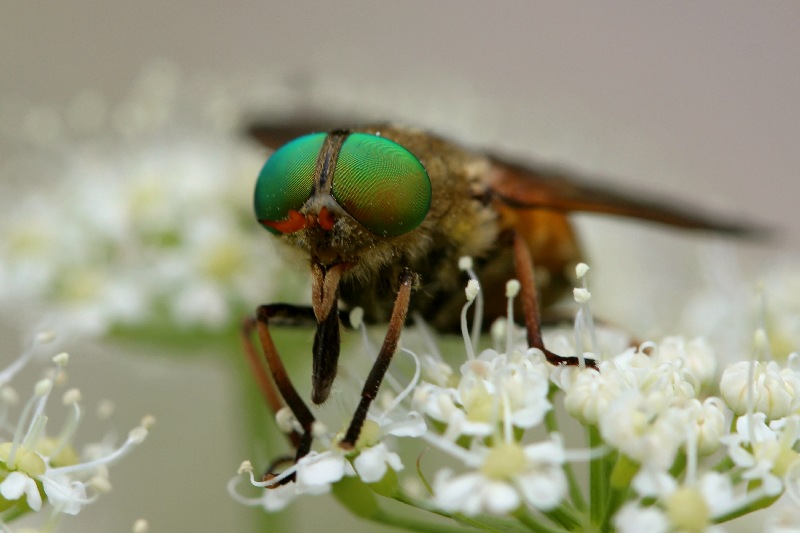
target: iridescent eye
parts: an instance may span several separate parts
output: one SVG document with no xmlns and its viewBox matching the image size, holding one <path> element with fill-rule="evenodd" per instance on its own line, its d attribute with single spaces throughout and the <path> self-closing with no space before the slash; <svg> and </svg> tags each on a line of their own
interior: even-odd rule
<svg viewBox="0 0 800 533">
<path fill-rule="evenodd" d="M 274 152 L 267 161 L 259 174 L 255 190 L 254 205 L 256 216 L 260 223 L 271 232 L 277 234 L 282 233 L 278 228 L 269 226 L 266 222 L 278 222 L 290 220 L 291 211 L 298 211 L 312 194 L 314 183 L 314 172 L 319 152 L 326 137 L 326 133 L 317 133 L 304 136 L 291 141 Z"/>
<path fill-rule="evenodd" d="M 431 184 L 426 171 L 417 158 L 402 146 L 383 137 L 362 133 L 353 133 L 345 140 L 337 160 L 332 187 L 332 195 L 345 211 L 372 233 L 383 236 L 397 236 L 412 230 L 421 224 L 428 212 L 431 201 Z"/>
</svg>

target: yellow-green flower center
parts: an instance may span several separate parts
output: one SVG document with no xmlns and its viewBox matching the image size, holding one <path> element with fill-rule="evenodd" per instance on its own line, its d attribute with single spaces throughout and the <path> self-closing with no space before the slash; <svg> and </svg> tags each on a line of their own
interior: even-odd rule
<svg viewBox="0 0 800 533">
<path fill-rule="evenodd" d="M 53 467 L 70 466 L 78 463 L 79 458 L 74 449 L 70 446 L 65 446 L 59 449 L 60 442 L 52 437 L 44 437 L 39 440 L 36 451 L 40 454 L 50 458 L 50 463 Z M 57 451 L 58 453 L 54 457 L 53 452 Z"/>
<path fill-rule="evenodd" d="M 682 487 L 677 490 L 668 496 L 665 503 L 668 519 L 675 527 L 675 529 L 692 533 L 705 531 L 710 522 L 710 511 L 701 493 L 696 488 Z"/>
<path fill-rule="evenodd" d="M 489 477 L 499 479 L 508 479 L 524 470 L 527 460 L 523 449 L 519 444 L 512 442 L 503 442 L 493 447 L 489 452 L 485 460 L 480 469 L 482 473 Z"/>
<path fill-rule="evenodd" d="M 800 460 L 800 453 L 794 451 L 793 449 L 784 447 L 779 452 L 774 462 L 773 473 L 781 478 L 786 475 L 792 465 Z"/>
<path fill-rule="evenodd" d="M 44 474 L 46 470 L 46 466 L 45 462 L 41 456 L 35 452 L 21 446 L 17 447 L 13 460 L 13 464 L 8 464 L 13 442 L 0 443 L 0 462 L 4 463 L 6 468 L 10 471 L 18 471 L 27 475 L 33 479 Z"/>
<path fill-rule="evenodd" d="M 379 424 L 372 420 L 366 420 L 359 435 L 355 448 L 359 450 L 373 446 L 380 442 L 381 431 Z"/>
<path fill-rule="evenodd" d="M 464 398 L 464 409 L 467 415 L 467 419 L 473 422 L 491 422 L 493 419 L 493 413 L 495 409 L 496 397 L 489 393 L 482 383 L 470 390 Z"/>
</svg>

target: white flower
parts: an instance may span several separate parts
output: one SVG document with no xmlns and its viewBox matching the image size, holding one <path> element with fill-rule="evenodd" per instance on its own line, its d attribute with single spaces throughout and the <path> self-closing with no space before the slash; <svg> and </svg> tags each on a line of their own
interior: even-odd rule
<svg viewBox="0 0 800 533">
<path fill-rule="evenodd" d="M 800 458 L 800 454 L 793 449 L 800 436 L 800 424 L 796 416 L 780 421 L 775 421 L 768 427 L 765 422 L 767 416 L 760 412 L 738 418 L 736 422 L 736 433 L 723 439 L 728 445 L 728 454 L 735 464 L 744 469 L 742 475 L 744 479 L 761 481 L 761 490 L 767 495 L 772 496 L 778 494 L 783 488 L 783 477 Z"/>
<path fill-rule="evenodd" d="M 765 364 L 759 361 L 741 361 L 726 368 L 722 375 L 720 382 L 720 388 L 721 396 L 737 415 L 743 415 L 751 409 L 765 414 L 769 420 L 781 418 L 788 415 L 796 401 L 798 392 L 792 386 L 793 382 L 785 380 L 780 367 L 776 362 L 772 361 Z"/>
<path fill-rule="evenodd" d="M 262 481 L 257 481 L 254 476 L 252 466 L 249 461 L 245 461 L 239 469 L 239 474 L 245 473 L 249 475 L 250 482 L 254 487 L 265 488 L 259 497 L 249 498 L 240 494 L 237 489 L 241 476 L 237 476 L 231 479 L 228 485 L 228 493 L 238 502 L 248 506 L 260 506 L 269 511 L 277 511 L 283 509 L 298 497 L 305 494 L 312 495 L 317 495 L 329 492 L 333 484 L 342 479 L 345 475 L 354 476 L 355 472 L 342 451 L 336 449 L 320 453 L 315 451 L 309 453 L 279 475 Z M 287 482 L 283 480 L 294 475 L 294 480 Z"/>
<path fill-rule="evenodd" d="M 72 481 L 66 476 L 51 475 L 41 477 L 43 486 L 49 502 L 56 508 L 65 514 L 73 515 L 77 515 L 84 506 L 96 500 L 96 496 L 90 499 L 87 495 L 86 485 L 79 481 Z"/>
<path fill-rule="evenodd" d="M 680 529 L 693 530 L 707 528 L 714 516 L 721 516 L 743 502 L 734 493 L 733 486 L 730 476 L 713 471 L 704 472 L 697 481 L 691 480 L 687 483 L 681 484 L 667 472 L 650 469 L 642 469 L 634 478 L 632 485 L 641 498 L 657 498 L 665 511 L 667 520 Z"/>
<path fill-rule="evenodd" d="M 701 402 L 695 399 L 690 400 L 688 405 L 685 409 L 688 415 L 689 421 L 695 425 L 691 433 L 697 437 L 698 454 L 709 455 L 718 449 L 721 443 L 721 439 L 727 432 L 725 404 L 718 397 L 710 397 Z"/>
<path fill-rule="evenodd" d="M 132 430 L 123 446 L 113 448 L 108 440 L 101 446 L 88 444 L 84 458 L 79 457 L 72 446 L 81 417 L 79 389 L 70 389 L 64 394 L 63 403 L 68 410 L 63 427 L 55 438 L 47 435 L 47 401 L 56 384 L 62 382 L 62 369 L 68 362 L 68 355 L 63 353 L 52 358 L 56 365 L 51 377 L 37 382 L 33 395 L 24 406 L 16 427 L 0 425 L 0 494 L 6 505 L 23 497 L 32 511 L 39 511 L 45 502 L 53 507 L 52 515 L 78 514 L 84 506 L 95 501 L 100 493 L 109 491 L 108 467 L 126 455 L 146 437 L 147 431 L 143 426 Z M 30 358 L 33 348 L 0 373 L 0 381 L 10 379 Z M 102 454 L 91 457 L 87 450 L 102 450 Z M 150 426 L 149 418 L 142 422 Z M 36 486 L 40 483 L 44 493 Z M 48 336 L 38 336 L 46 341 Z"/>
<path fill-rule="evenodd" d="M 686 439 L 685 422 L 686 418 L 678 408 L 663 406 L 663 397 L 646 395 L 639 390 L 629 390 L 617 397 L 599 417 L 599 427 L 604 440 L 635 461 L 659 470 L 668 468 L 672 463 L 678 450 Z"/>
<path fill-rule="evenodd" d="M 0 303 L 22 321 L 41 316 L 43 309 L 55 310 L 56 326 L 70 327 L 69 332 L 103 334 L 116 325 L 147 325 L 165 318 L 180 326 L 218 328 L 239 320 L 243 311 L 268 300 L 275 284 L 269 268 L 276 263 L 270 236 L 259 231 L 251 208 L 252 186 L 264 157 L 233 133 L 231 127 L 221 129 L 208 114 L 213 105 L 194 96 L 165 99 L 133 94 L 130 99 L 115 106 L 117 123 L 103 123 L 87 135 L 59 137 L 57 149 L 33 146 L 31 156 L 41 162 L 26 176 L 31 182 L 48 183 L 23 197 L 5 195 L 5 212 L 10 214 L 0 222 Z M 176 83 L 171 92 L 191 92 L 191 87 Z M 57 181 L 43 179 L 57 175 Z"/>
<path fill-rule="evenodd" d="M 714 350 L 705 338 L 696 338 L 688 342 L 682 337 L 666 337 L 658 345 L 656 356 L 659 360 L 677 362 L 688 372 L 692 379 L 698 386 L 711 381 L 715 376 L 717 359 Z"/>
<path fill-rule="evenodd" d="M 572 373 L 571 381 L 566 387 L 564 402 L 567 411 L 582 422 L 593 425 L 597 424 L 602 413 L 607 412 L 612 402 L 626 391 L 636 387 L 636 379 L 633 373 L 617 367 L 611 362 L 602 362 L 600 366 L 600 372 L 586 369 Z"/>
<path fill-rule="evenodd" d="M 483 512 L 498 514 L 510 512 L 524 503 L 536 509 L 547 510 L 555 508 L 565 496 L 567 483 L 561 466 L 564 460 L 564 451 L 560 444 L 555 442 L 545 442 L 524 446 L 511 442 L 503 442 L 492 448 L 476 450 L 474 459 L 479 470 L 456 476 L 449 468 L 439 471 L 434 480 L 434 503 L 443 510 L 462 512 L 470 516 Z"/>
<path fill-rule="evenodd" d="M 443 469 L 438 472 L 434 480 L 433 486 L 435 495 L 434 502 L 439 508 L 449 512 L 461 512 L 469 516 L 485 512 L 496 514 L 504 514 L 516 509 L 520 503 L 519 493 L 510 484 L 489 479 L 477 472 L 465 474 L 456 477 L 450 469 Z"/>
</svg>

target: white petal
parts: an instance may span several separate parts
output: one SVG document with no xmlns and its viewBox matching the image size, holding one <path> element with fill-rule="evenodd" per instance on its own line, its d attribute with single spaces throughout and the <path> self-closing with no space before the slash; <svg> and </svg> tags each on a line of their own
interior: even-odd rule
<svg viewBox="0 0 800 533">
<path fill-rule="evenodd" d="M 403 466 L 399 456 L 395 453 L 389 451 L 382 442 L 375 446 L 362 451 L 355 460 L 355 468 L 358 474 L 364 482 L 369 483 L 380 481 L 387 471 L 387 464 L 397 471 L 402 470 Z"/>
<path fill-rule="evenodd" d="M 28 476 L 17 471 L 12 471 L 0 485 L 0 494 L 7 500 L 18 500 L 25 492 L 26 483 L 31 479 Z"/>
<path fill-rule="evenodd" d="M 415 411 L 409 412 L 406 420 L 392 423 L 384 428 L 385 432 L 392 435 L 403 437 L 418 437 L 424 434 L 427 430 L 427 425 L 421 415 Z"/>
<path fill-rule="evenodd" d="M 486 510 L 495 514 L 504 514 L 517 509 L 520 505 L 520 497 L 517 491 L 512 487 L 506 483 L 495 481 L 489 483 L 483 487 L 483 492 Z"/>
<path fill-rule="evenodd" d="M 40 479 L 49 502 L 53 505 L 61 508 L 63 513 L 73 515 L 77 515 L 84 506 L 94 500 L 88 498 L 84 484 L 76 481 L 71 482 L 67 476 L 49 477 L 42 476 Z"/>
<path fill-rule="evenodd" d="M 698 486 L 713 516 L 721 515 L 730 508 L 735 499 L 730 477 L 715 471 L 709 471 L 702 475 L 699 481 Z"/>
<path fill-rule="evenodd" d="M 643 532 L 654 533 L 666 533 L 669 523 L 663 512 L 654 507 L 643 508 L 638 506 L 634 503 L 626 503 L 614 517 L 614 523 L 619 533 L 639 533 Z"/>
<path fill-rule="evenodd" d="M 438 472 L 434 480 L 434 499 L 437 506 L 446 511 L 461 511 L 467 514 L 475 514 L 480 511 L 480 505 L 476 503 L 474 496 L 480 492 L 481 488 L 487 481 L 485 477 L 476 473 L 462 475 L 457 477 L 453 477 L 452 471 L 446 469 Z"/>
<path fill-rule="evenodd" d="M 738 466 L 748 468 L 755 465 L 755 459 L 752 454 L 743 448 L 737 445 L 729 448 L 728 454 L 732 461 Z"/>
<path fill-rule="evenodd" d="M 536 426 L 543 420 L 545 415 L 551 408 L 551 404 L 546 400 L 539 400 L 533 405 L 514 411 L 512 415 L 512 423 L 517 427 L 526 429 Z"/>
<path fill-rule="evenodd" d="M 562 464 L 565 460 L 563 444 L 551 441 L 544 441 L 526 446 L 525 445 L 524 452 L 526 457 L 530 462 L 537 463 L 541 463 Z"/>
<path fill-rule="evenodd" d="M 544 510 L 550 510 L 555 508 L 561 502 L 565 495 L 567 483 L 563 471 L 558 466 L 541 471 L 528 473 L 520 475 L 516 479 L 517 484 L 525 500 L 531 505 L 536 508 Z"/>
<path fill-rule="evenodd" d="M 297 497 L 298 493 L 296 483 L 288 483 L 284 485 L 279 485 L 273 488 L 264 489 L 262 502 L 263 508 L 267 511 L 278 511 L 283 509 Z"/>
<path fill-rule="evenodd" d="M 641 496 L 648 496 L 652 497 L 665 496 L 671 493 L 677 488 L 677 484 L 674 478 L 673 478 L 664 471 L 651 469 L 642 469 L 634 478 L 632 484 L 637 493 Z"/>
<path fill-rule="evenodd" d="M 37 511 L 41 508 L 42 503 L 41 496 L 34 480 L 22 473 L 17 471 L 12 471 L 0 485 L 0 494 L 7 500 L 18 500 L 24 493 L 27 503 L 32 510 Z"/>
<path fill-rule="evenodd" d="M 345 475 L 344 457 L 335 453 L 329 452 L 326 454 L 317 454 L 311 453 L 298 462 L 297 481 L 299 488 L 303 492 L 313 493 L 326 492 L 329 490 L 329 485 L 341 479 Z"/>
</svg>

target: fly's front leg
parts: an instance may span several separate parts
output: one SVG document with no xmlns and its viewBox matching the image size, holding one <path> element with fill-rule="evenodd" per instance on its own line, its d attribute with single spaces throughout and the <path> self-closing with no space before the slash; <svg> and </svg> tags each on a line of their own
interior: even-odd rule
<svg viewBox="0 0 800 533">
<path fill-rule="evenodd" d="M 271 336 L 269 324 L 277 321 L 293 325 L 317 324 L 312 308 L 283 304 L 261 305 L 257 310 L 256 317 L 247 319 L 243 324 L 242 337 L 245 352 L 260 388 L 271 410 L 276 414 L 285 404 L 289 407 L 302 429 L 302 433 L 293 430 L 289 435 L 289 439 L 296 451 L 294 460 L 298 460 L 309 452 L 313 437 L 312 430 L 315 418 L 294 387 L 282 362 Z M 253 331 L 257 332 L 266 363 L 266 369 L 259 358 L 252 340 Z M 285 478 L 284 483 L 291 481 L 294 476 Z"/>
<path fill-rule="evenodd" d="M 516 272 L 521 285 L 521 299 L 524 313 L 528 344 L 532 347 L 540 349 L 544 354 L 549 363 L 555 365 L 565 365 L 577 366 L 581 364 L 579 357 L 566 357 L 555 354 L 545 348 L 541 332 L 541 322 L 535 280 L 533 261 L 526 243 L 517 231 L 513 231 L 513 239 L 514 259 Z M 597 369 L 597 362 L 592 359 L 584 359 L 586 366 Z"/>
<path fill-rule="evenodd" d="M 257 323 L 256 319 L 252 317 L 247 317 L 242 324 L 241 338 L 243 349 L 254 377 L 263 396 L 273 415 L 282 409 L 285 405 L 279 391 L 277 389 L 273 380 L 269 375 L 265 362 L 261 357 L 252 341 L 253 334 L 257 327 Z M 300 445 L 301 435 L 294 429 L 287 435 L 293 448 L 297 449 Z"/>
<path fill-rule="evenodd" d="M 345 449 L 352 449 L 357 441 L 368 412 L 369 407 L 376 397 L 383 379 L 394 355 L 409 307 L 411 290 L 418 282 L 418 275 L 406 268 L 401 274 L 399 279 L 400 283 L 386 335 L 382 346 L 362 390 L 361 398 L 344 438 L 339 445 Z"/>
</svg>

